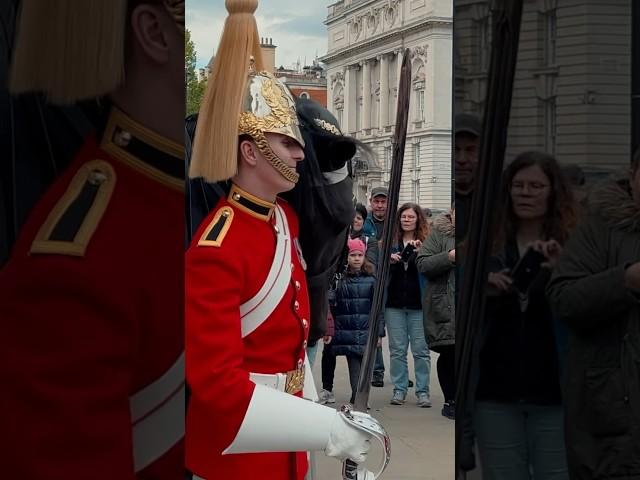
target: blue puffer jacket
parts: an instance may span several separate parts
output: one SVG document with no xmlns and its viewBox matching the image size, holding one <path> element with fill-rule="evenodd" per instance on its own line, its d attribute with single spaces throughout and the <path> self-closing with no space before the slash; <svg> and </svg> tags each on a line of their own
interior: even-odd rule
<svg viewBox="0 0 640 480">
<path fill-rule="evenodd" d="M 335 355 L 345 355 L 350 354 L 363 355 L 368 336 L 369 318 L 374 292 L 375 277 L 364 274 L 354 274 L 347 272 L 343 278 L 336 293 L 336 305 L 333 310 L 335 329 L 335 334 L 330 344 Z M 380 332 L 384 332 L 384 326 L 381 321 Z"/>
</svg>

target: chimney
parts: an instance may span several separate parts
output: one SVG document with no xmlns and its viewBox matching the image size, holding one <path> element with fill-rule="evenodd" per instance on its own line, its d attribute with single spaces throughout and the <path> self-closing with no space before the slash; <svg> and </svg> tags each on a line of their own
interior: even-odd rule
<svg viewBox="0 0 640 480">
<path fill-rule="evenodd" d="M 265 68 L 265 70 L 271 73 L 275 73 L 275 55 L 276 47 L 273 43 L 273 39 L 270 37 L 263 37 L 260 45 Z"/>
</svg>

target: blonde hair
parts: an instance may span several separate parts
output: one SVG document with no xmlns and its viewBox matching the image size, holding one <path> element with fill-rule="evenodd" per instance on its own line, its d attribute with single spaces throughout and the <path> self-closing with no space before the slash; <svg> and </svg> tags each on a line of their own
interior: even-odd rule
<svg viewBox="0 0 640 480">
<path fill-rule="evenodd" d="M 201 177 L 210 182 L 229 179 L 238 173 L 238 124 L 242 108 L 250 64 L 250 57 L 254 58 L 254 67 L 256 71 L 262 71 L 264 67 L 254 13 L 258 4 L 258 0 L 226 0 L 225 4 L 229 14 L 225 22 L 223 33 L 199 113 L 189 171 L 189 177 Z"/>
<path fill-rule="evenodd" d="M 43 92 L 51 103 L 69 104 L 79 100 L 101 96 L 113 90 L 124 81 L 124 48 L 127 10 L 127 0 L 23 0 L 18 22 L 15 46 L 9 80 L 9 90 L 15 94 L 36 91 Z M 49 55 L 42 55 L 45 49 L 54 52 Z"/>
</svg>

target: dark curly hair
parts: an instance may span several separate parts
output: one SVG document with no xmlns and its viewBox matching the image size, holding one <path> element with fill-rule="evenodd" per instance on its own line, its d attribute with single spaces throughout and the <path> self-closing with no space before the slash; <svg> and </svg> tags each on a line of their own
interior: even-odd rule
<svg viewBox="0 0 640 480">
<path fill-rule="evenodd" d="M 513 179 L 518 172 L 525 168 L 536 166 L 540 167 L 549 180 L 551 189 L 548 199 L 548 206 L 543 225 L 543 231 L 544 239 L 554 239 L 563 245 L 577 224 L 577 211 L 570 185 L 563 174 L 560 166 L 553 156 L 538 151 L 530 151 L 519 154 L 504 171 L 502 189 L 503 208 L 495 227 L 496 233 L 494 243 L 494 252 L 504 247 L 505 243 L 516 238 L 519 220 L 515 215 L 510 191 L 510 187 Z"/>
</svg>

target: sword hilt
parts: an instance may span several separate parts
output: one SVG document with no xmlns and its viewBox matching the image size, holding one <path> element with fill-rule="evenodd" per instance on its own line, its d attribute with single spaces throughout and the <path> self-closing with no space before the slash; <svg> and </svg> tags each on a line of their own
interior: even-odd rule
<svg viewBox="0 0 640 480">
<path fill-rule="evenodd" d="M 391 453 L 390 448 L 390 437 L 380 423 L 374 418 L 368 414 L 362 412 L 354 411 L 350 405 L 343 405 L 338 413 L 339 413 L 348 424 L 370 435 L 378 441 L 382 447 L 384 457 L 377 472 L 373 476 L 373 480 L 378 479 L 382 474 L 388 465 Z M 355 462 L 347 458 L 343 463 L 343 480 L 371 480 L 371 475 L 368 479 L 362 476 L 366 471 Z"/>
</svg>

